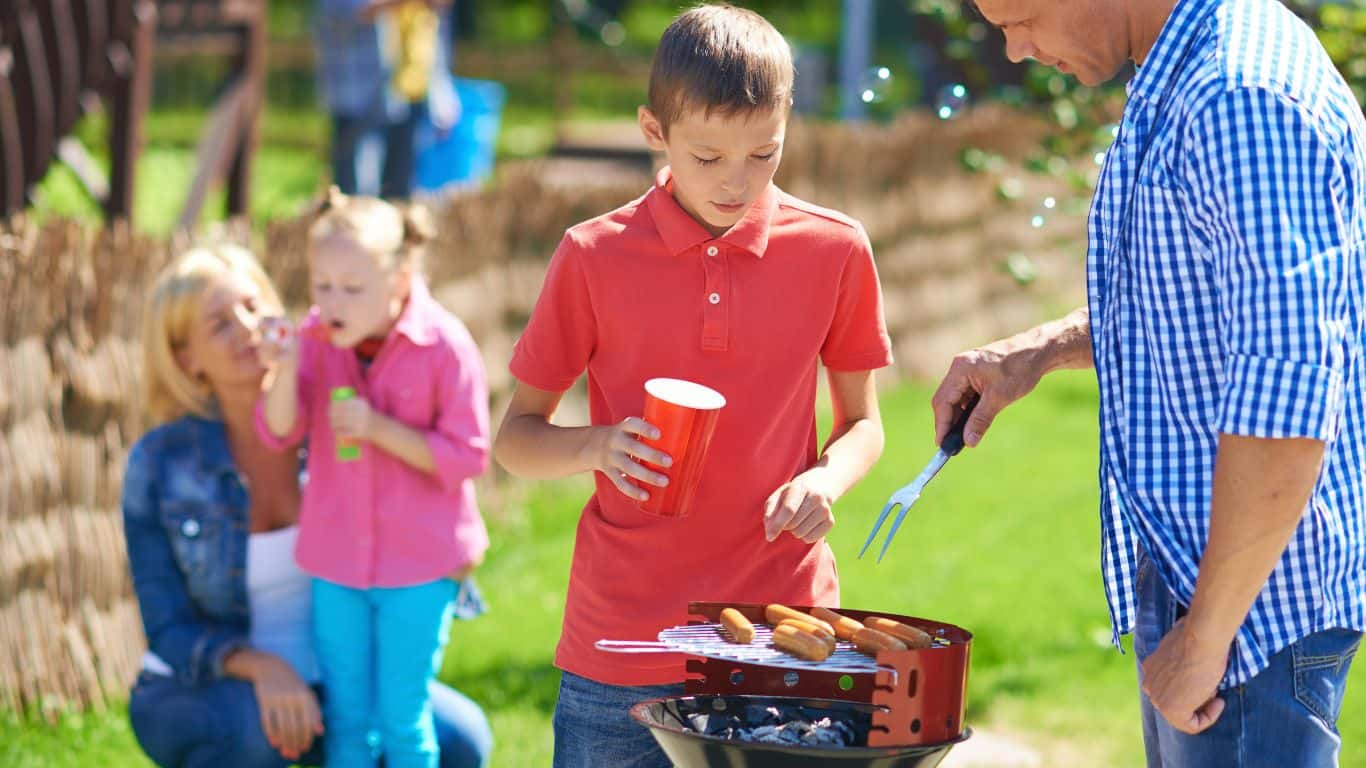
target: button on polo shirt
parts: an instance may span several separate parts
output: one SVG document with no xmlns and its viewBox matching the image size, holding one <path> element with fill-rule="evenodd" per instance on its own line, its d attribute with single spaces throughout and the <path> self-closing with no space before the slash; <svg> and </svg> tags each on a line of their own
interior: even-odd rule
<svg viewBox="0 0 1366 768">
<path fill-rule="evenodd" d="M 716 389 L 726 396 L 689 517 L 668 519 L 644 513 L 600 473 L 579 524 L 556 664 L 567 671 L 612 685 L 640 685 L 679 682 L 683 673 L 681 656 L 608 654 L 593 647 L 600 639 L 653 640 L 660 629 L 686 623 L 688 600 L 713 600 L 838 605 L 839 594 L 833 556 L 825 541 L 810 546 L 787 534 L 767 543 L 761 526 L 765 498 L 816 460 L 815 402 L 818 361 L 835 370 L 872 370 L 891 362 L 876 271 L 867 237 L 857 221 L 791 197 L 770 184 L 736 226 L 716 238 L 682 210 L 670 192 L 672 178 L 666 168 L 648 194 L 617 210 L 569 229 L 552 258 L 539 300 L 513 354 L 510 370 L 519 381 L 539 389 L 564 392 L 586 371 L 592 424 L 614 424 L 643 412 L 645 380 L 656 376 L 688 379 Z"/>
</svg>

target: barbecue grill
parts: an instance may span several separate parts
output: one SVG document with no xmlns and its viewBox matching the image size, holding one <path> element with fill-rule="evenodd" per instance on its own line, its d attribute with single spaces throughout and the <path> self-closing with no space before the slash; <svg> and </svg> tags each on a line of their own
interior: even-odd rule
<svg viewBox="0 0 1366 768">
<path fill-rule="evenodd" d="M 952 745 L 966 739 L 970 732 L 964 728 L 967 671 L 972 635 L 961 627 L 931 620 L 882 612 L 839 609 L 839 613 L 861 621 L 872 616 L 883 616 L 924 630 L 935 640 L 932 648 L 879 652 L 874 658 L 859 653 L 842 640 L 828 660 L 807 662 L 772 648 L 763 605 L 698 602 L 689 604 L 690 624 L 662 630 L 654 643 L 599 641 L 599 649 L 625 653 L 672 652 L 686 654 L 685 696 L 640 703 L 632 711 L 633 718 L 650 729 L 670 757 L 681 766 L 741 766 L 796 765 L 810 757 L 812 766 L 837 760 L 843 765 L 928 767 L 936 765 Z M 870 717 L 865 745 L 825 748 L 748 743 L 689 731 L 685 718 L 690 708 L 708 706 L 739 707 L 765 701 L 803 701 L 835 711 L 859 711 Z M 728 607 L 737 609 L 756 625 L 756 638 L 751 645 L 728 643 L 718 615 Z M 790 606 L 805 612 L 810 607 Z"/>
</svg>

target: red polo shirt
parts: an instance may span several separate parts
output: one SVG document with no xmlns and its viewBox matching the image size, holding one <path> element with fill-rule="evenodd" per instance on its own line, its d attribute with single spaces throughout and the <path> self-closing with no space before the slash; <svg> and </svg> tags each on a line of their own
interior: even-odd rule
<svg viewBox="0 0 1366 768">
<path fill-rule="evenodd" d="M 593 648 L 598 639 L 654 639 L 660 629 L 684 623 L 690 599 L 838 605 L 838 580 L 833 555 L 825 541 L 809 546 L 787 533 L 770 543 L 764 539 L 762 519 L 766 497 L 817 460 L 815 416 L 818 361 L 837 371 L 872 370 L 892 362 L 880 288 L 868 238 L 856 220 L 799 200 L 770 185 L 740 222 L 716 239 L 679 206 L 670 193 L 671 178 L 666 167 L 649 193 L 624 207 L 569 229 L 552 258 L 538 303 L 514 351 L 510 372 L 519 380 L 540 390 L 565 391 L 587 370 L 592 424 L 614 424 L 643 412 L 645 380 L 656 376 L 689 379 L 716 389 L 726 396 L 690 517 L 667 520 L 642 512 L 601 473 L 579 523 L 556 665 L 564 670 L 611 685 L 678 683 L 685 676 L 680 656 L 607 654 Z"/>
</svg>

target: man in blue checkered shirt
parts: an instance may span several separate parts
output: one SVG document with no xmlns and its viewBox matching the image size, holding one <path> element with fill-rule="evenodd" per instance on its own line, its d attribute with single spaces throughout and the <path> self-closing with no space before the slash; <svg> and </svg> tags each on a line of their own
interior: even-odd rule
<svg viewBox="0 0 1366 768">
<path fill-rule="evenodd" d="M 1145 745 L 1149 766 L 1336 766 L 1340 744 L 1336 726 L 1348 669 L 1366 627 L 1366 157 L 1366 124 L 1359 106 L 1311 30 L 1275 0 L 977 0 L 983 17 L 1003 30 L 1011 59 L 1033 58 L 1092 85 L 1107 81 L 1131 59 L 1137 66 L 1116 143 L 1107 154 L 1089 217 L 1088 306 L 1056 321 L 956 357 L 933 400 L 939 440 L 972 392 L 981 394 L 964 434 L 974 446 L 1002 408 L 1028 393 L 1048 370 L 1095 366 L 1100 386 L 1102 569 L 1116 641 L 1130 631 L 1138 658 Z"/>
</svg>

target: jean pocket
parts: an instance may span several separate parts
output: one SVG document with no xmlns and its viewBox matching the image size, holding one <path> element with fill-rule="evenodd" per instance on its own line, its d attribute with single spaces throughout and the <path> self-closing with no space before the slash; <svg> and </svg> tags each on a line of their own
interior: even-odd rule
<svg viewBox="0 0 1366 768">
<path fill-rule="evenodd" d="M 1166 601 L 1161 599 L 1163 595 L 1154 584 L 1154 580 L 1161 584 L 1160 576 L 1156 574 L 1151 560 L 1145 556 L 1140 559 L 1134 582 L 1134 589 L 1136 597 L 1136 619 L 1133 632 L 1134 640 L 1134 653 L 1141 664 L 1157 647 L 1168 628 L 1164 608 Z"/>
<path fill-rule="evenodd" d="M 1304 638 L 1292 645 L 1295 695 L 1299 702 L 1331 728 L 1335 728 L 1343 701 L 1348 671 L 1361 643 L 1362 633 L 1352 630 L 1332 629 L 1318 632 Z"/>
</svg>

